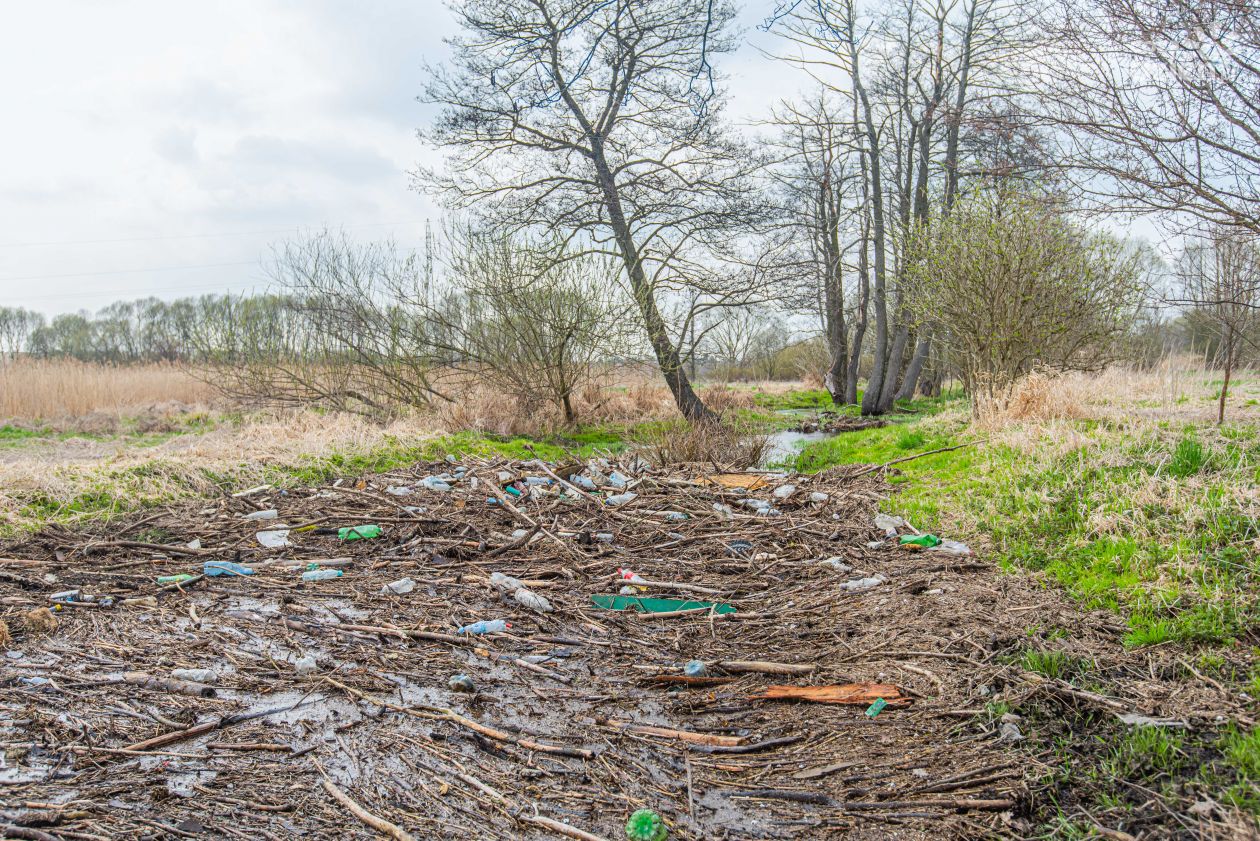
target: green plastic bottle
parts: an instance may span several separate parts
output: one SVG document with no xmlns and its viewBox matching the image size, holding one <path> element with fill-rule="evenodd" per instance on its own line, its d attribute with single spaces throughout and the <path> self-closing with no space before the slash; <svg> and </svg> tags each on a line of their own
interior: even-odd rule
<svg viewBox="0 0 1260 841">
<path fill-rule="evenodd" d="M 337 534 L 340 540 L 349 541 L 374 538 L 379 537 L 382 533 L 382 528 L 378 525 L 372 524 L 370 525 L 343 527 L 338 529 Z"/>
<path fill-rule="evenodd" d="M 900 536 L 900 545 L 913 545 L 925 548 L 931 548 L 939 545 L 943 542 L 938 536 L 931 534 L 924 534 L 915 536 L 907 535 Z"/>
<path fill-rule="evenodd" d="M 625 827 L 627 838 L 631 841 L 665 841 L 668 835 L 668 830 L 664 821 L 657 812 L 647 809 L 641 809 L 634 812 L 630 817 Z"/>
</svg>

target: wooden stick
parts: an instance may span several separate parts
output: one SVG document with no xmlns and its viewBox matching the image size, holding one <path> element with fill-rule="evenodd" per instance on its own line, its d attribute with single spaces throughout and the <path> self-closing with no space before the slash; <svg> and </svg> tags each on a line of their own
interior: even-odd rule
<svg viewBox="0 0 1260 841">
<path fill-rule="evenodd" d="M 529 816 L 521 814 L 518 819 L 539 825 L 559 834 L 582 841 L 607 841 L 603 837 L 592 834 L 569 825 L 540 815 Z"/>
<path fill-rule="evenodd" d="M 335 799 L 363 823 L 381 833 L 399 841 L 416 841 L 413 836 L 398 826 L 369 812 L 353 800 L 325 777 L 322 781 L 323 788 Z"/>
<path fill-rule="evenodd" d="M 733 673 L 756 673 L 786 675 L 803 675 L 812 673 L 817 667 L 813 664 L 790 664 L 765 661 L 743 661 L 732 660 L 728 661 L 719 661 L 717 666 L 726 671 Z"/>
<path fill-rule="evenodd" d="M 711 746 L 733 747 L 741 745 L 747 740 L 743 737 L 739 737 L 679 730 L 649 725 L 642 725 L 608 719 L 597 719 L 598 724 L 626 731 L 630 733 L 674 739 L 695 744 Z"/>
</svg>

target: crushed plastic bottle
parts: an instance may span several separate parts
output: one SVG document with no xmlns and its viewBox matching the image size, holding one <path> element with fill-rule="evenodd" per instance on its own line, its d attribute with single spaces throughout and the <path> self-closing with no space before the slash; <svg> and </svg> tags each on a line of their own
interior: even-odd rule
<svg viewBox="0 0 1260 841">
<path fill-rule="evenodd" d="M 915 546 L 923 548 L 931 548 L 941 545 L 942 539 L 932 534 L 922 534 L 920 535 L 904 535 L 900 537 L 899 544 L 905 546 Z"/>
<path fill-rule="evenodd" d="M 432 476 L 428 476 L 421 480 L 421 485 L 427 489 L 442 492 L 449 492 L 453 487 L 446 481 L 441 478 Z"/>
<path fill-rule="evenodd" d="M 607 479 L 608 484 L 615 488 L 620 489 L 626 487 L 629 481 L 628 477 L 616 470 L 609 472 Z"/>
<path fill-rule="evenodd" d="M 408 576 L 399 580 L 384 585 L 381 592 L 385 594 L 404 595 L 413 592 L 416 586 L 416 582 Z"/>
<path fill-rule="evenodd" d="M 600 532 L 594 534 L 594 539 L 599 542 L 610 543 L 614 541 L 614 534 L 610 532 Z"/>
<path fill-rule="evenodd" d="M 897 536 L 898 530 L 906 525 L 905 520 L 898 516 L 881 513 L 875 515 L 874 519 L 874 523 L 876 527 L 882 530 L 887 538 L 891 538 Z"/>
<path fill-rule="evenodd" d="M 206 561 L 203 565 L 203 575 L 214 577 L 226 575 L 229 576 L 247 576 L 255 574 L 255 569 L 238 563 L 226 561 Z"/>
<path fill-rule="evenodd" d="M 926 547 L 931 551 L 936 551 L 948 554 L 962 556 L 969 556 L 973 554 L 972 550 L 964 543 L 948 539 L 943 539 L 939 545 L 932 547 Z"/>
<path fill-rule="evenodd" d="M 188 681 L 196 683 L 209 684 L 217 681 L 217 675 L 213 670 L 207 669 L 173 669 L 170 677 L 180 680 Z"/>
<path fill-rule="evenodd" d="M 660 815 L 654 811 L 647 809 L 639 809 L 631 815 L 625 827 L 626 836 L 629 841 L 664 841 L 668 836 L 668 829 Z"/>
<path fill-rule="evenodd" d="M 511 624 L 505 620 L 499 619 L 494 620 L 482 620 L 460 627 L 456 632 L 460 634 L 470 634 L 477 635 L 491 633 L 501 633 L 511 628 Z"/>
<path fill-rule="evenodd" d="M 307 571 L 302 573 L 301 579 L 306 582 L 315 582 L 337 578 L 343 576 L 343 571 L 339 569 L 317 569 Z"/>
<path fill-rule="evenodd" d="M 712 509 L 725 518 L 732 518 L 734 513 L 732 509 L 729 505 L 722 503 L 712 503 Z"/>
<path fill-rule="evenodd" d="M 773 492 L 773 496 L 778 499 L 786 499 L 796 492 L 796 486 L 792 484 L 785 484 L 776 488 Z"/>
<path fill-rule="evenodd" d="M 278 511 L 275 509 L 268 509 L 266 510 L 255 511 L 245 515 L 244 514 L 242 519 L 250 521 L 278 519 Z"/>
<path fill-rule="evenodd" d="M 471 677 L 466 674 L 461 673 L 452 676 L 448 681 L 448 688 L 454 691 L 472 693 L 476 691 L 475 685 Z"/>
<path fill-rule="evenodd" d="M 308 675 L 313 673 L 318 669 L 318 664 L 316 656 L 312 654 L 308 654 L 294 660 L 294 666 L 295 670 L 298 675 Z"/>
<path fill-rule="evenodd" d="M 533 476 L 526 476 L 525 479 L 526 484 L 532 486 L 547 486 L 552 484 L 554 481 L 547 477 Z"/>
<path fill-rule="evenodd" d="M 664 517 L 667 521 L 676 522 L 680 522 L 689 519 L 688 515 L 682 512 L 676 511 L 664 511 Z"/>
<path fill-rule="evenodd" d="M 828 566 L 835 571 L 842 574 L 848 573 L 852 571 L 852 566 L 846 564 L 840 556 L 833 556 L 825 559 L 821 559 L 816 562 L 820 565 Z"/>
<path fill-rule="evenodd" d="M 157 577 L 156 582 L 161 585 L 178 584 L 189 581 L 196 576 L 186 573 L 162 576 Z"/>
<path fill-rule="evenodd" d="M 553 607 L 548 600 L 526 588 L 523 587 L 516 590 L 513 594 L 513 598 L 520 604 L 528 609 L 543 613 L 549 613 L 553 611 Z"/>
<path fill-rule="evenodd" d="M 829 499 L 829 495 L 824 492 L 811 492 L 809 497 L 810 501 L 816 503 L 826 503 Z"/>
<path fill-rule="evenodd" d="M 406 496 L 411 494 L 414 492 L 412 488 L 407 486 L 388 486 L 385 491 L 388 494 L 396 496 Z"/>
<path fill-rule="evenodd" d="M 289 529 L 276 529 L 272 530 L 261 531 L 256 534 L 256 538 L 263 547 L 270 548 L 281 548 L 291 545 L 288 539 Z"/>
<path fill-rule="evenodd" d="M 382 534 L 382 530 L 381 526 L 373 524 L 367 525 L 342 527 L 337 530 L 337 537 L 343 541 L 350 541 L 362 539 L 369 539 L 378 537 Z"/>
<path fill-rule="evenodd" d="M 851 592 L 855 592 L 870 589 L 885 583 L 887 579 L 883 576 L 878 574 L 874 576 L 850 580 L 837 585 L 838 589 Z"/>
<path fill-rule="evenodd" d="M 489 580 L 492 586 L 508 595 L 525 586 L 520 580 L 500 572 L 495 572 L 490 575 Z"/>
<path fill-rule="evenodd" d="M 637 498 L 637 494 L 630 492 L 627 492 L 610 496 L 605 498 L 605 504 L 614 507 L 622 506 Z"/>
<path fill-rule="evenodd" d="M 691 660 L 686 663 L 683 670 L 685 675 L 689 677 L 703 677 L 708 675 L 707 665 L 703 661 L 697 660 Z"/>
</svg>

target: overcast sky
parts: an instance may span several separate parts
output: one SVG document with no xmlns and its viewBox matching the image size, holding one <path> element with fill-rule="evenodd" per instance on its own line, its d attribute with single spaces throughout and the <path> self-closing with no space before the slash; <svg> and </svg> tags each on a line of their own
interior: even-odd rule
<svg viewBox="0 0 1260 841">
<path fill-rule="evenodd" d="M 0 35 L 0 151 L 0 305 L 23 306 L 53 314 L 101 307 L 115 300 L 153 294 L 166 297 L 264 288 L 261 261 L 271 243 L 304 229 L 341 226 L 356 237 L 420 242 L 425 219 L 439 215 L 432 200 L 409 189 L 407 172 L 435 159 L 414 136 L 432 113 L 414 100 L 422 86 L 421 63 L 441 61 L 455 22 L 439 0 L 110 0 L 43 0 L 37 3 L 7 3 Z M 746 44 L 720 66 L 728 75 L 732 116 L 744 121 L 763 116 L 773 102 L 805 84 L 794 72 L 758 53 L 773 40 L 755 29 L 766 4 L 756 3 L 743 16 Z"/>
</svg>

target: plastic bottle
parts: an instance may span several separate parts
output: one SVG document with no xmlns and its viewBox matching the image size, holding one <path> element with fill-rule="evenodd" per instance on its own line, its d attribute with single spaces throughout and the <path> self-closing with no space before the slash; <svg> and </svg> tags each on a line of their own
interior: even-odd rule
<svg viewBox="0 0 1260 841">
<path fill-rule="evenodd" d="M 252 521 L 278 519 L 278 511 L 275 509 L 269 509 L 252 512 L 243 516 L 243 519 Z"/>
<path fill-rule="evenodd" d="M 548 600 L 526 588 L 523 587 L 518 589 L 513 593 L 513 597 L 518 603 L 527 608 L 542 613 L 549 613 L 554 610 Z"/>
<path fill-rule="evenodd" d="M 524 587 L 523 583 L 519 580 L 513 577 L 500 572 L 493 572 L 489 578 L 491 585 L 503 592 L 509 594 Z"/>
<path fill-rule="evenodd" d="M 618 576 L 623 580 L 635 584 L 643 584 L 647 583 L 636 573 L 626 568 L 618 568 L 617 571 Z"/>
<path fill-rule="evenodd" d="M 451 485 L 439 477 L 428 476 L 421 481 L 421 485 L 426 488 L 434 491 L 447 492 L 452 489 Z"/>
<path fill-rule="evenodd" d="M 605 503 L 610 506 L 616 507 L 628 503 L 638 496 L 631 491 L 611 496 L 605 498 Z"/>
<path fill-rule="evenodd" d="M 453 691 L 472 693 L 476 691 L 474 681 L 466 674 L 461 673 L 452 676 L 448 681 L 448 687 Z"/>
<path fill-rule="evenodd" d="M 175 575 L 160 576 L 156 579 L 157 583 L 163 585 L 184 583 L 195 577 L 192 574 L 183 573 Z"/>
<path fill-rule="evenodd" d="M 851 592 L 869 589 L 878 586 L 886 581 L 885 577 L 881 575 L 875 575 L 875 576 L 847 581 L 837 585 L 838 589 Z"/>
<path fill-rule="evenodd" d="M 337 535 L 340 540 L 347 541 L 375 538 L 382 534 L 382 529 L 380 525 L 370 524 L 370 525 L 342 527 L 337 530 Z"/>
<path fill-rule="evenodd" d="M 315 582 L 337 578 L 343 576 L 343 571 L 339 569 L 319 569 L 315 570 L 310 570 L 302 573 L 301 579 L 306 582 Z"/>
<path fill-rule="evenodd" d="M 924 548 L 929 548 L 937 546 L 941 544 L 942 540 L 934 534 L 922 534 L 913 536 L 909 535 L 905 535 L 901 536 L 899 541 L 900 545 L 909 545 L 918 546 Z"/>
<path fill-rule="evenodd" d="M 780 499 L 786 499 L 796 492 L 796 486 L 792 484 L 785 484 L 776 488 L 773 492 L 773 497 Z"/>
<path fill-rule="evenodd" d="M 825 493 L 816 491 L 811 493 L 809 497 L 810 501 L 816 503 L 823 503 L 828 501 L 829 495 Z"/>
<path fill-rule="evenodd" d="M 461 634 L 472 634 L 477 635 L 482 634 L 503 632 L 511 628 L 511 624 L 504 620 L 500 619 L 494 620 L 482 620 L 460 627 L 457 632 Z"/>
<path fill-rule="evenodd" d="M 175 669 L 170 674 L 174 679 L 206 684 L 216 682 L 217 676 L 215 672 L 209 669 Z"/>
<path fill-rule="evenodd" d="M 625 827 L 626 834 L 628 841 L 664 841 L 668 836 L 668 829 L 660 815 L 650 809 L 641 809 L 634 812 L 630 817 Z"/>
<path fill-rule="evenodd" d="M 574 474 L 569 477 L 570 482 L 578 487 L 588 491 L 593 491 L 597 490 L 596 484 L 587 476 L 578 474 Z"/>
<path fill-rule="evenodd" d="M 689 519 L 688 515 L 682 512 L 676 511 L 664 511 L 664 516 L 667 521 L 680 522 Z"/>
<path fill-rule="evenodd" d="M 684 674 L 689 677 L 702 677 L 708 674 L 707 666 L 703 661 L 697 660 L 688 661 L 684 666 Z"/>
<path fill-rule="evenodd" d="M 628 477 L 618 471 L 614 470 L 609 473 L 607 478 L 609 483 L 612 487 L 620 489 L 626 487 L 629 481 Z"/>
<path fill-rule="evenodd" d="M 403 595 L 408 594 L 414 591 L 416 583 L 413 579 L 407 577 L 384 585 L 382 589 L 382 593 L 398 595 Z"/>
<path fill-rule="evenodd" d="M 255 570 L 250 567 L 237 563 L 226 561 L 206 561 L 203 566 L 203 574 L 207 576 L 214 577 L 225 575 L 232 576 L 246 576 L 255 574 Z"/>
</svg>

